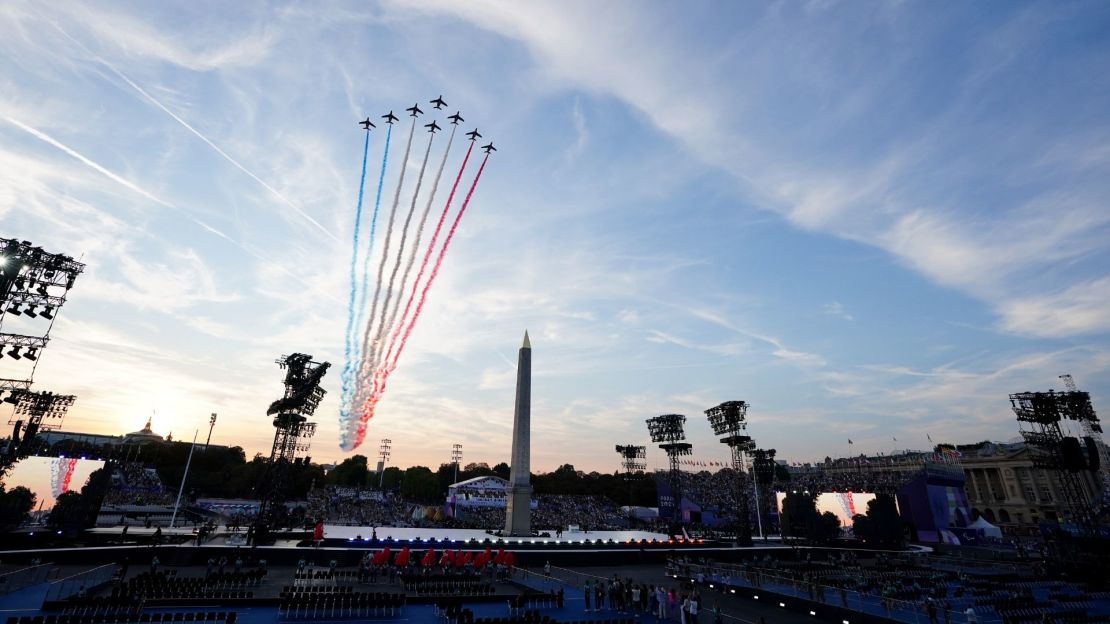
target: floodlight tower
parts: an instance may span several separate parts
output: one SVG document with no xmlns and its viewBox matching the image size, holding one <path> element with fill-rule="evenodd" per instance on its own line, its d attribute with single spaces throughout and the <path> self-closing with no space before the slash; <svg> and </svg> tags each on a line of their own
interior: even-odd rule
<svg viewBox="0 0 1110 624">
<path fill-rule="evenodd" d="M 75 401 L 75 395 L 58 395 L 47 391 L 36 392 L 20 389 L 12 389 L 4 401 L 14 405 L 15 428 L 14 427 L 9 454 L 19 457 L 28 453 L 38 431 L 60 428 L 61 422 L 69 408 Z M 26 427 L 20 436 L 20 429 L 26 419 Z"/>
<path fill-rule="evenodd" d="M 646 447 L 641 445 L 616 445 L 615 449 L 621 458 L 621 465 L 624 470 L 626 479 L 629 486 L 629 506 L 633 506 L 634 498 L 633 492 L 634 474 L 637 471 L 643 471 L 646 467 Z"/>
<path fill-rule="evenodd" d="M 1087 392 L 1023 392 L 1010 395 L 1011 405 L 1019 423 L 1019 430 L 1029 449 L 1035 466 L 1048 469 L 1056 479 L 1065 516 L 1087 534 L 1093 534 L 1095 530 L 1095 518 L 1092 502 L 1083 487 L 1079 473 L 1085 470 L 1097 471 L 1099 467 L 1099 454 L 1093 438 L 1086 436 L 1087 458 L 1078 438 L 1069 434 L 1060 426 L 1063 420 L 1073 420 L 1081 423 L 1088 421 L 1101 432 L 1101 428 Z"/>
<path fill-rule="evenodd" d="M 1103 433 L 1101 425 L 1096 417 L 1093 418 L 1085 418 L 1081 420 L 1082 429 L 1085 437 L 1091 439 L 1098 457 L 1097 468 L 1101 482 L 1103 501 L 1110 501 L 1110 452 L 1103 438 Z M 1070 373 L 1058 376 L 1064 383 L 1069 393 L 1079 393 L 1080 391 Z M 1089 411 L 1094 416 L 1093 404 Z M 1089 404 L 1089 394 L 1086 399 Z M 1079 401 L 1084 400 L 1079 397 Z"/>
<path fill-rule="evenodd" d="M 288 473 L 296 458 L 297 453 L 308 451 L 310 444 L 309 439 L 314 435 L 316 423 L 306 421 L 315 411 L 326 392 L 320 386 L 320 382 L 330 366 L 328 362 L 314 362 L 311 355 L 296 353 L 279 358 L 276 363 L 286 371 L 284 396 L 268 406 L 267 415 L 272 416 L 275 435 L 267 468 L 259 488 L 261 493 L 259 515 L 261 533 L 266 531 L 271 520 L 275 519 L 284 501 L 284 492 L 288 479 Z"/>
<path fill-rule="evenodd" d="M 379 489 L 382 488 L 384 481 L 384 472 L 385 466 L 388 461 L 391 454 L 391 439 L 382 439 L 379 448 L 379 460 L 378 464 L 379 468 Z"/>
<path fill-rule="evenodd" d="M 774 487 L 776 463 L 775 459 L 776 449 L 754 449 L 751 453 L 756 517 L 761 540 L 764 536 L 762 521 L 762 511 L 771 509 L 774 504 Z"/>
<path fill-rule="evenodd" d="M 730 447 L 732 467 L 736 474 L 737 514 L 737 545 L 751 545 L 751 529 L 749 513 L 749 486 L 744 464 L 746 453 L 754 449 L 754 443 L 750 437 L 745 434 L 747 424 L 746 417 L 749 405 L 743 401 L 728 401 L 704 411 L 715 435 L 722 436 L 720 442 Z"/>
<path fill-rule="evenodd" d="M 685 442 L 684 425 L 686 416 L 677 414 L 665 414 L 646 420 L 650 438 L 667 454 L 669 462 L 669 476 L 674 498 L 674 515 L 673 520 L 680 525 L 683 521 L 681 506 L 682 496 L 681 477 L 679 463 L 680 457 L 692 454 L 692 445 Z"/>
<path fill-rule="evenodd" d="M 8 424 L 14 426 L 9 454 L 27 450 L 37 430 L 58 428 L 66 410 L 73 402 L 73 396 L 29 392 L 40 357 L 47 344 L 58 311 L 66 301 L 68 293 L 86 266 L 63 254 L 49 253 L 27 241 L 0 238 L 0 358 L 8 357 L 10 362 L 25 360 L 32 363 L 30 371 L 15 378 L 0 378 L 0 395 L 8 391 L 5 401 L 16 406 L 15 414 Z M 9 315 L 21 318 L 24 327 L 33 327 L 38 319 L 49 321 L 45 328 L 29 333 L 3 332 L 3 324 Z M 22 431 L 22 442 L 17 442 Z"/>
<path fill-rule="evenodd" d="M 462 448 L 461 444 L 456 443 L 452 445 L 451 459 L 454 465 L 454 482 L 458 483 L 458 474 L 459 466 L 463 456 Z"/>
</svg>

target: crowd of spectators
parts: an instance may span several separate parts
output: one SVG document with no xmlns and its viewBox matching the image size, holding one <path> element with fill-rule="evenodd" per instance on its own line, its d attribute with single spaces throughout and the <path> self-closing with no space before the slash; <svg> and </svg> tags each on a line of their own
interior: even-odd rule
<svg viewBox="0 0 1110 624">
<path fill-rule="evenodd" d="M 311 490 L 308 496 L 306 516 L 332 525 L 465 528 L 488 530 L 501 530 L 505 523 L 505 507 L 494 507 L 458 505 L 455 518 L 416 513 L 424 506 L 406 502 L 397 494 L 347 487 L 328 486 Z M 576 525 L 588 530 L 617 530 L 627 528 L 629 520 L 612 501 L 602 496 L 580 495 L 535 495 L 537 504 L 532 513 L 532 525 L 538 529 L 554 530 Z"/>
<path fill-rule="evenodd" d="M 807 551 L 782 558 L 767 554 L 754 556 L 735 564 L 721 564 L 680 557 L 668 561 L 666 572 L 703 583 L 715 582 L 776 590 L 789 586 L 799 589 L 811 600 L 857 609 L 868 600 L 889 614 L 897 611 L 925 614 L 931 623 L 972 622 L 979 617 L 1012 621 L 1031 616 L 1048 621 L 1071 618 L 1081 621 L 1096 600 L 1104 599 L 1108 594 L 1080 583 L 1044 580 L 1041 562 L 1033 561 L 1021 565 L 982 563 L 970 565 L 962 561 L 911 553 L 862 555 L 848 551 L 819 553 Z"/>
<path fill-rule="evenodd" d="M 350 487 L 329 486 L 325 488 L 315 488 L 309 491 L 307 499 L 306 517 L 334 525 L 365 526 L 395 526 L 402 527 L 413 526 L 411 511 L 412 506 L 405 503 L 401 497 L 393 493 L 386 493 Z"/>
<path fill-rule="evenodd" d="M 784 485 L 784 489 L 819 493 L 824 492 L 894 492 L 910 477 L 905 472 L 883 469 L 881 467 L 831 470 L 820 467 L 807 467 L 809 468 L 792 471 L 789 483 Z"/>
</svg>

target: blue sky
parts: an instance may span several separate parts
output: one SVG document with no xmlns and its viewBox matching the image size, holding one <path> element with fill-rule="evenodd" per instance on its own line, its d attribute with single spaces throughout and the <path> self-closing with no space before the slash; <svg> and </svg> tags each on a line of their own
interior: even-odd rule
<svg viewBox="0 0 1110 624">
<path fill-rule="evenodd" d="M 466 461 L 503 462 L 509 451 L 515 352 L 526 327 L 534 345 L 533 466 L 615 469 L 614 443 L 645 443 L 644 418 L 684 412 L 698 458 L 722 459 L 701 411 L 724 400 L 748 400 L 753 437 L 794 462 L 858 451 L 927 446 L 926 436 L 960 443 L 1017 436 L 1007 393 L 1061 386 L 1055 376 L 1071 372 L 1102 406 L 1110 367 L 1108 253 L 1110 177 L 1110 11 L 1102 3 L 513 3 L 432 1 L 370 4 L 144 3 L 6 3 L 0 9 L 0 233 L 83 257 L 89 266 L 60 318 L 36 378 L 42 387 L 80 396 L 65 424 L 71 429 L 115 433 L 137 429 L 153 410 L 155 430 L 185 438 L 219 412 L 215 441 L 268 450 L 271 431 L 263 410 L 281 389 L 276 356 L 298 350 L 333 362 L 312 456 L 339 460 L 337 417 L 349 247 L 363 136 L 354 121 L 442 96 L 498 145 L 367 438 L 394 442 L 394 462 L 438 464 L 461 442 Z"/>
</svg>

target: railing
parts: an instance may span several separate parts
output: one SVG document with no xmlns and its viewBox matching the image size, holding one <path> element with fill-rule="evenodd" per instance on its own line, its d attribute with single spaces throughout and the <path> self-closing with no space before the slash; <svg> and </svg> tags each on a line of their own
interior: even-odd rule
<svg viewBox="0 0 1110 624">
<path fill-rule="evenodd" d="M 540 569 L 528 569 L 520 567 L 514 567 L 514 579 L 523 582 L 531 587 L 545 591 L 554 588 L 559 584 L 578 589 L 583 589 L 586 580 L 605 580 L 605 577 L 584 573 L 569 569 L 551 566 L 549 574 Z"/>
<path fill-rule="evenodd" d="M 45 601 L 57 601 L 64 600 L 80 593 L 82 589 L 86 592 L 90 592 L 94 589 L 108 582 L 115 576 L 118 566 L 114 564 L 106 564 L 53 582 L 47 591 Z"/>
<path fill-rule="evenodd" d="M 748 588 L 756 591 L 752 598 L 772 603 L 779 602 L 774 595 L 759 595 L 758 590 L 765 590 L 777 594 L 843 608 L 862 613 L 884 617 L 909 624 L 930 624 L 930 618 L 923 602 L 900 600 L 828 585 L 780 576 L 764 569 L 754 568 L 741 569 L 737 565 L 719 566 L 709 566 L 694 564 L 683 564 L 669 573 L 672 579 L 701 579 L 710 589 L 734 593 L 737 588 Z M 969 619 L 961 609 L 952 609 L 945 618 L 942 604 L 938 602 L 935 622 L 948 622 L 955 624 L 1000 624 L 1002 620 L 992 613 L 976 613 L 975 619 Z"/>
<path fill-rule="evenodd" d="M 34 585 L 44 582 L 53 568 L 51 564 L 41 564 L 5 573 L 0 576 L 0 595 L 7 594 Z"/>
</svg>

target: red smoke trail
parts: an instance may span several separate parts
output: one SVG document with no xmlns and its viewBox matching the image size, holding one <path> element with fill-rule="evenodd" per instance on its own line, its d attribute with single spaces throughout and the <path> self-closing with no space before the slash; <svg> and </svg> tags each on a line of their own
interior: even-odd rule
<svg viewBox="0 0 1110 624">
<path fill-rule="evenodd" d="M 410 291 L 400 320 L 395 327 L 392 333 L 388 349 L 383 362 L 389 362 L 398 338 L 408 318 L 410 309 L 416 295 L 417 287 L 427 268 L 433 251 L 447 216 L 458 186 L 465 169 L 474 146 L 474 142 L 471 142 L 458 173 L 422 260 L 418 273 L 413 283 L 413 287 Z"/>
<path fill-rule="evenodd" d="M 77 459 L 68 459 L 62 483 L 61 490 L 62 493 L 68 492 L 71 480 L 77 464 Z"/>
<path fill-rule="evenodd" d="M 364 404 L 356 436 L 356 447 L 361 444 L 365 437 L 367 423 L 373 416 L 378 402 L 386 389 L 386 383 L 407 343 L 415 325 L 421 314 L 429 291 L 437 276 L 448 249 L 462 217 L 465 213 L 489 157 L 487 152 L 482 162 L 463 203 L 450 228 L 428 279 L 421 292 L 420 299 L 402 338 L 396 353 L 391 361 L 385 361 L 374 373 L 374 389 Z"/>
</svg>

